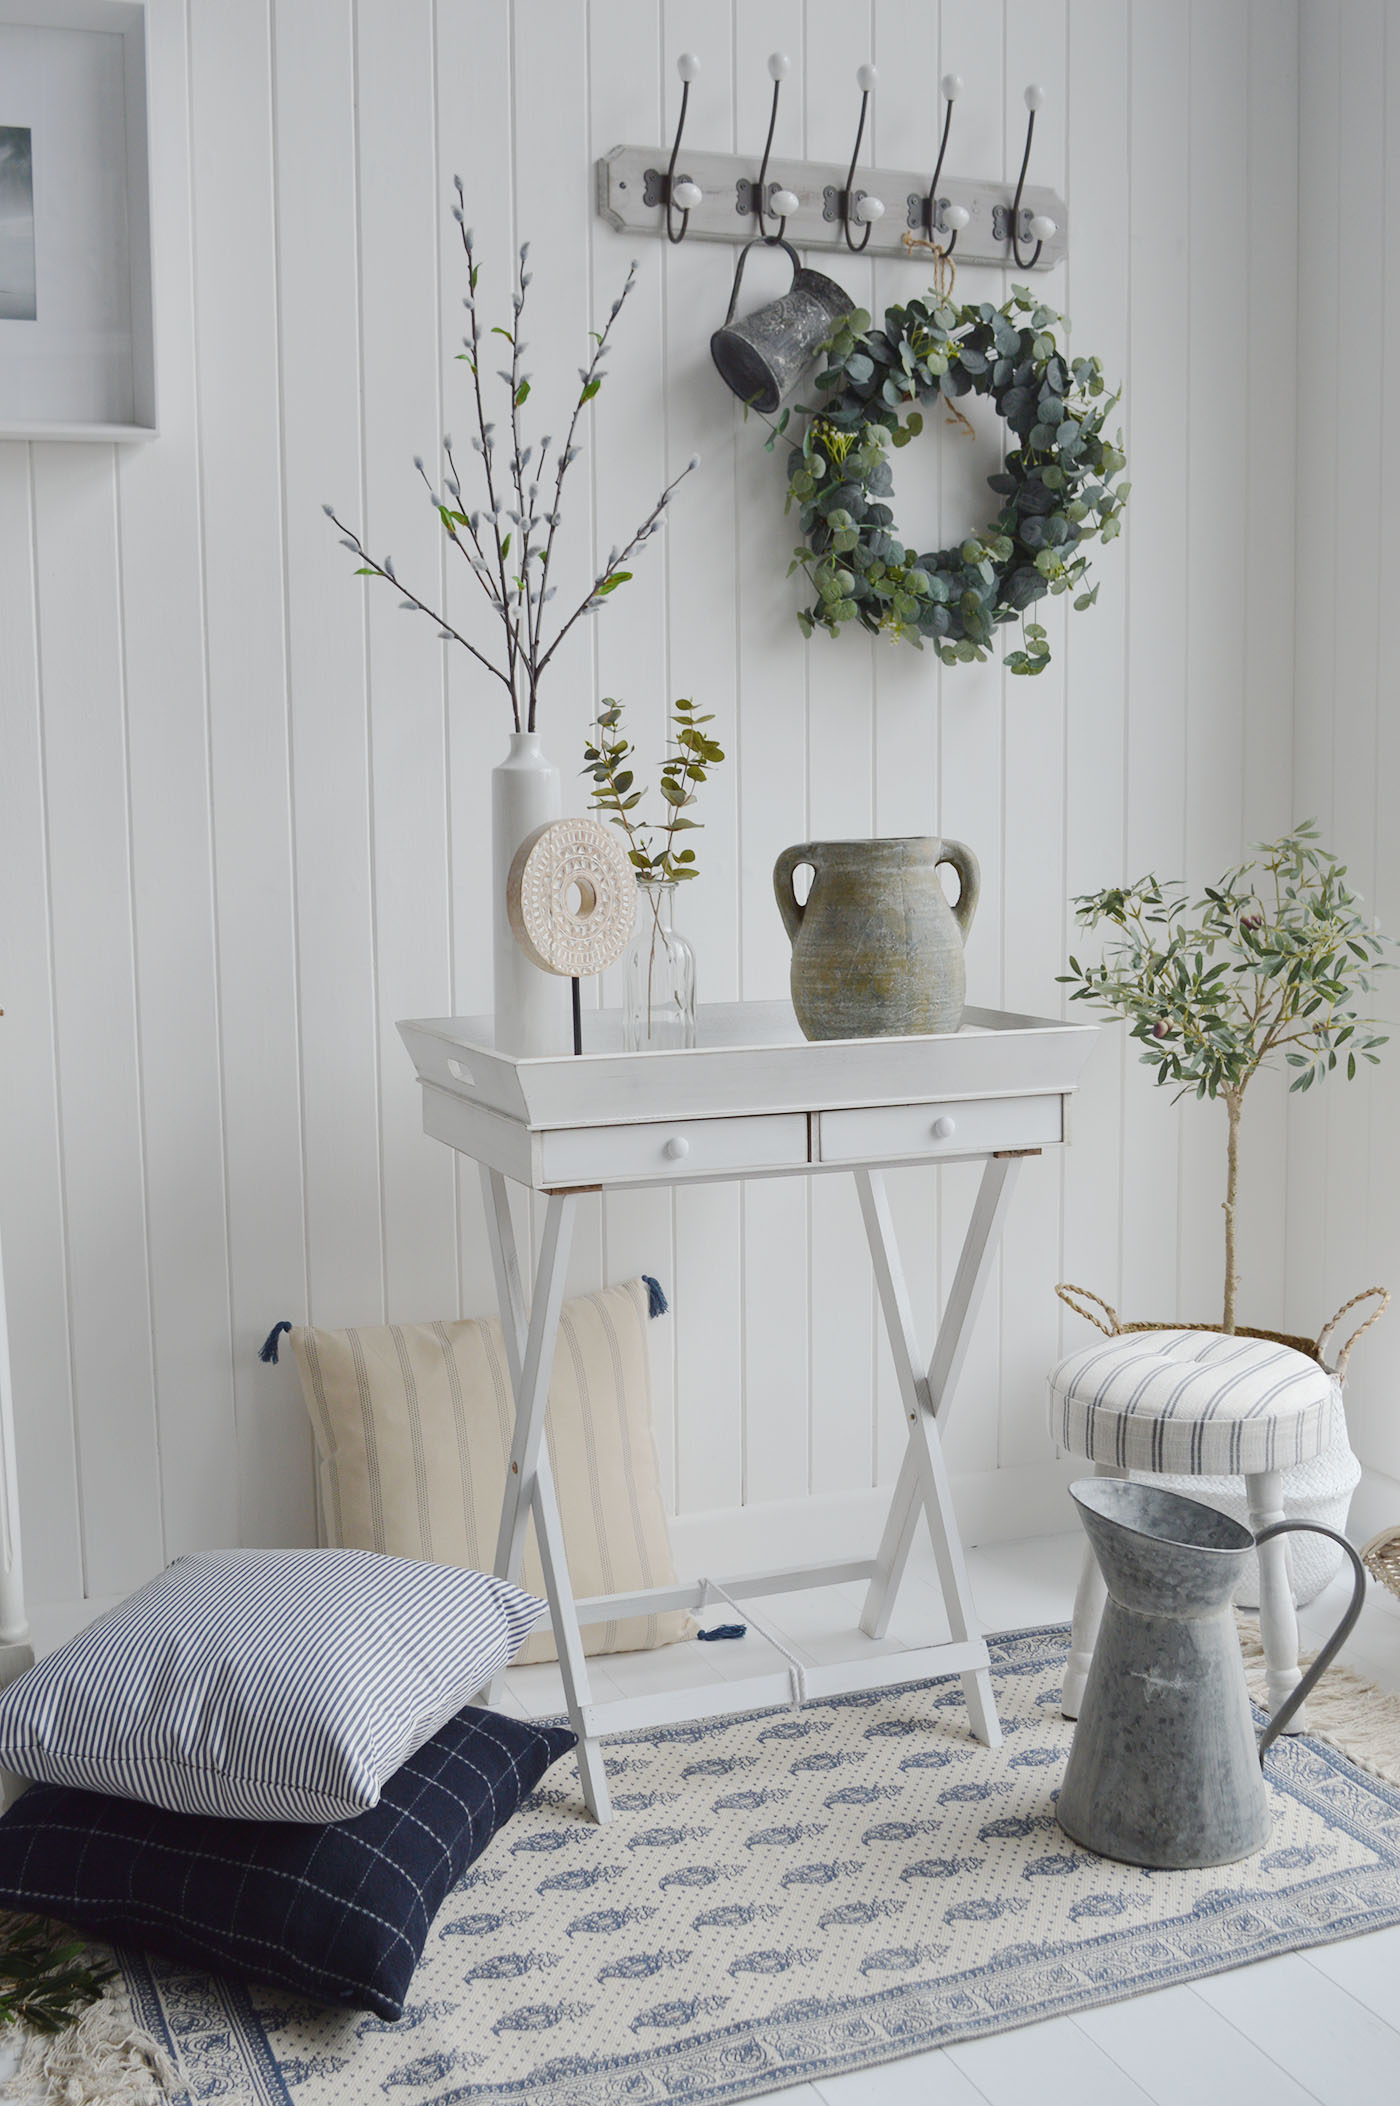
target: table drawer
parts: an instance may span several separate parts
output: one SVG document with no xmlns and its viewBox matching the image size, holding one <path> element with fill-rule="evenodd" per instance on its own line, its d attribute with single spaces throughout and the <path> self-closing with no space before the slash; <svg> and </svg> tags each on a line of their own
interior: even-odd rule
<svg viewBox="0 0 1400 2106">
<path fill-rule="evenodd" d="M 808 1161 L 808 1117 L 799 1113 L 548 1131 L 538 1135 L 540 1183 L 546 1190 L 578 1185 L 654 1180 L 667 1182 L 768 1168 L 798 1167 Z"/>
<path fill-rule="evenodd" d="M 824 1112 L 819 1115 L 813 1157 L 823 1162 L 851 1162 L 887 1159 L 931 1159 L 1056 1144 L 1063 1140 L 1063 1099 L 1058 1095 L 968 1100 Z"/>
</svg>

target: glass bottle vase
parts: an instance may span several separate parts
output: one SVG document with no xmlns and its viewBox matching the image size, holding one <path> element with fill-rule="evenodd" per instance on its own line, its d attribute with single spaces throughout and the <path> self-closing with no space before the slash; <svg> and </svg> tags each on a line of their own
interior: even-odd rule
<svg viewBox="0 0 1400 2106">
<path fill-rule="evenodd" d="M 627 1051 L 654 1051 L 693 1048 L 696 1042 L 696 969 L 692 947 L 673 925 L 675 882 L 638 878 L 638 918 L 624 964 L 623 1009 L 624 1044 Z"/>
</svg>

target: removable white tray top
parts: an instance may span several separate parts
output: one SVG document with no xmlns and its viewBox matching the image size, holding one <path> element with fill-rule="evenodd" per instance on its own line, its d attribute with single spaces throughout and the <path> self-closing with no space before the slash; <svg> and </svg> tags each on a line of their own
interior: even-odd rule
<svg viewBox="0 0 1400 2106">
<path fill-rule="evenodd" d="M 491 1017 L 403 1021 L 398 1026 L 421 1081 L 537 1130 L 607 1124 L 1073 1092 L 1097 1034 L 1097 1026 L 969 1007 L 959 1031 L 950 1034 L 810 1042 L 804 1038 L 789 1001 L 700 1005 L 695 1049 L 645 1053 L 623 1051 L 621 1011 L 584 1012 L 582 1055 L 523 1056 L 495 1048 Z"/>
</svg>

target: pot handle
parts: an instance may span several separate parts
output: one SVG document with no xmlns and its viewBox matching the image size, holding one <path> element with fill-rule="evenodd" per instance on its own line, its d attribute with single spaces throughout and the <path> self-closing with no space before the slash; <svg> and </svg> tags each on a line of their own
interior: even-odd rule
<svg viewBox="0 0 1400 2106">
<path fill-rule="evenodd" d="M 1260 1532 L 1254 1539 L 1256 1547 L 1283 1533 L 1304 1532 L 1319 1534 L 1337 1544 L 1345 1551 L 1353 1569 L 1353 1591 L 1350 1603 L 1340 1622 L 1300 1681 L 1264 1729 L 1259 1742 L 1259 1756 L 1261 1767 L 1268 1748 L 1306 1701 L 1307 1697 L 1342 1647 L 1358 1620 L 1366 1595 L 1367 1575 L 1358 1552 L 1345 1536 L 1320 1524 L 1294 1519 L 1279 1522 Z"/>
<path fill-rule="evenodd" d="M 779 246 L 786 252 L 792 264 L 794 286 L 800 269 L 799 259 L 794 248 L 784 239 L 768 236 L 758 236 L 746 243 L 740 253 L 732 286 L 730 299 L 723 327 L 728 327 L 733 321 L 746 261 L 750 250 L 757 246 Z"/>
<path fill-rule="evenodd" d="M 1337 1354 L 1336 1361 L 1329 1370 L 1340 1383 L 1344 1378 L 1350 1353 L 1365 1331 L 1380 1319 L 1389 1305 L 1391 1297 L 1388 1290 L 1377 1286 L 1352 1297 L 1324 1326 L 1315 1342 L 1314 1351 L 1320 1364 L 1326 1368 L 1327 1364 L 1323 1357 L 1324 1344 L 1344 1316 L 1351 1310 L 1373 1299 L 1379 1299 L 1379 1306 L 1360 1324 Z"/>
<path fill-rule="evenodd" d="M 798 901 L 793 885 L 794 872 L 803 865 L 809 865 L 815 874 L 819 867 L 818 844 L 806 843 L 792 846 L 781 852 L 774 866 L 773 879 L 776 901 L 791 944 L 796 944 L 805 913 L 805 903 Z"/>
<path fill-rule="evenodd" d="M 980 870 L 976 856 L 966 845 L 954 840 L 944 840 L 935 866 L 946 863 L 955 869 L 960 883 L 960 895 L 951 911 L 964 943 L 970 930 L 980 894 Z"/>
</svg>

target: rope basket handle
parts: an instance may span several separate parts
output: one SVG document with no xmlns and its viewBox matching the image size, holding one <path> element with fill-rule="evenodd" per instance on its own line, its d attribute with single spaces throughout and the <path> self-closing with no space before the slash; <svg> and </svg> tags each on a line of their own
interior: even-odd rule
<svg viewBox="0 0 1400 2106">
<path fill-rule="evenodd" d="M 1121 1327 L 1117 1311 L 1101 1297 L 1089 1290 L 1067 1283 L 1059 1283 L 1055 1289 L 1056 1295 L 1074 1312 L 1087 1320 L 1108 1337 L 1115 1337 L 1121 1335 Z M 1075 1296 L 1082 1297 L 1084 1302 L 1094 1303 L 1110 1320 L 1105 1322 L 1089 1308 L 1082 1305 Z"/>
<path fill-rule="evenodd" d="M 1378 1286 L 1359 1293 L 1346 1302 L 1323 1327 L 1316 1340 L 1315 1349 L 1320 1363 L 1326 1367 L 1322 1351 L 1324 1343 L 1344 1316 L 1352 1309 L 1373 1298 L 1379 1297 L 1379 1305 L 1355 1330 L 1337 1355 L 1336 1361 L 1330 1370 L 1339 1381 L 1344 1377 L 1351 1351 L 1363 1335 L 1383 1316 L 1391 1301 L 1390 1291 Z"/>
</svg>

